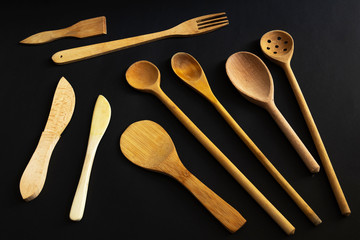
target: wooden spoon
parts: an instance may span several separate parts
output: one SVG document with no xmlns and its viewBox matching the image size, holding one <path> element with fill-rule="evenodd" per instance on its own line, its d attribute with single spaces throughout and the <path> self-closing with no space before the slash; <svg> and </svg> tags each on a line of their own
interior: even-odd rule
<svg viewBox="0 0 360 240">
<path fill-rule="evenodd" d="M 263 35 L 260 41 L 260 45 L 263 52 L 269 59 L 283 68 L 292 88 L 305 120 L 310 132 L 325 171 L 337 201 L 342 214 L 346 216 L 350 215 L 351 211 L 347 202 L 328 155 L 320 135 L 310 111 L 299 85 L 291 68 L 290 63 L 294 50 L 294 41 L 290 34 L 284 31 L 278 30 L 273 30 Z"/>
<path fill-rule="evenodd" d="M 229 78 L 232 83 L 243 96 L 250 101 L 266 109 L 276 122 L 288 139 L 300 156 L 310 171 L 310 172 L 315 173 L 319 172 L 320 167 L 292 128 L 275 105 L 274 100 L 274 90 L 272 76 L 263 61 L 254 54 L 247 52 L 238 52 L 229 57 L 226 63 L 226 70 Z"/>
<path fill-rule="evenodd" d="M 218 161 L 236 180 L 252 197 L 273 219 L 287 234 L 294 234 L 295 229 L 292 225 L 266 198 L 246 177 L 207 137 L 177 106 L 162 90 L 160 87 L 160 73 L 157 67 L 153 64 L 147 61 L 139 61 L 130 66 L 126 73 L 127 82 L 133 87 L 138 90 L 151 93 L 158 97 L 179 120 L 194 136 Z"/>
<path fill-rule="evenodd" d="M 216 98 L 212 92 L 205 75 L 199 63 L 190 55 L 186 53 L 178 53 L 173 56 L 171 61 L 174 72 L 186 83 L 210 101 L 238 135 L 268 171 L 289 195 L 309 219 L 316 225 L 320 224 L 322 221 L 301 197 L 278 171 L 260 150 L 252 141 L 224 108 Z"/>
<path fill-rule="evenodd" d="M 174 144 L 171 138 L 161 126 L 154 122 L 147 120 L 133 123 L 125 130 L 120 139 L 120 148 L 124 155 L 132 162 L 137 165 L 146 169 L 166 174 L 173 177 L 188 189 L 204 206 L 214 216 L 232 233 L 236 231 L 245 224 L 246 220 L 230 205 L 206 186 L 186 169 L 178 157 Z"/>
<path fill-rule="evenodd" d="M 81 174 L 76 191 L 72 204 L 69 216 L 71 220 L 76 221 L 80 221 L 83 216 L 86 202 L 87 194 L 91 171 L 93 163 L 97 148 L 107 128 L 110 121 L 111 113 L 111 108 L 109 103 L 105 97 L 101 95 L 99 95 L 96 102 L 93 113 L 87 150 Z"/>
</svg>

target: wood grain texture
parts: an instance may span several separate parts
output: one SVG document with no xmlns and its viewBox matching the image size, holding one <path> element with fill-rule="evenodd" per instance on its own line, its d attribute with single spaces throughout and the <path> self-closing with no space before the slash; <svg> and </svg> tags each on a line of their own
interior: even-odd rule
<svg viewBox="0 0 360 240">
<path fill-rule="evenodd" d="M 205 74 L 200 65 L 192 56 L 186 53 L 178 53 L 173 56 L 171 61 L 174 72 L 188 85 L 198 92 L 211 102 L 228 123 L 239 136 L 268 171 L 283 188 L 299 207 L 310 220 L 316 225 L 320 224 L 322 221 L 301 197 L 271 163 L 261 151 L 236 122 L 220 103 L 212 92 L 207 80 Z M 255 82 L 255 84 L 250 84 L 249 81 L 245 81 L 245 87 L 250 90 L 257 90 L 262 83 L 260 82 Z M 271 94 L 274 90 L 271 88 L 266 89 L 261 87 L 261 91 L 268 99 L 272 99 Z M 257 73 L 261 75 L 261 71 Z M 268 82 L 269 86 L 272 83 Z M 252 96 L 256 99 L 258 97 Z M 228 67 L 228 61 L 226 65 Z"/>
<path fill-rule="evenodd" d="M 39 142 L 36 149 L 22 175 L 20 182 L 20 192 L 24 201 L 30 201 L 37 197 L 40 193 L 44 185 L 51 155 L 54 148 L 62 133 L 71 119 L 75 105 L 75 95 L 73 89 L 67 80 L 62 76 L 58 84 L 54 95 L 50 112 L 45 128 L 41 135 Z"/>
<path fill-rule="evenodd" d="M 174 145 L 171 138 L 163 128 L 155 122 L 144 120 L 132 124 L 125 130 L 120 139 L 120 148 L 124 155 L 133 163 L 141 167 L 168 175 L 174 178 L 184 186 L 202 203 L 205 208 L 231 232 L 235 232 L 247 222 L 236 210 L 189 172 L 181 162 L 178 156 Z"/>
<path fill-rule="evenodd" d="M 321 160 L 325 172 L 342 214 L 346 216 L 350 216 L 351 211 L 341 187 L 338 179 L 318 130 L 309 108 L 306 102 L 302 92 L 293 72 L 290 65 L 294 50 L 294 41 L 290 34 L 284 31 L 278 30 L 274 30 L 264 34 L 260 41 L 261 48 L 266 57 L 283 68 L 291 86 L 301 111 L 311 135 L 316 148 Z M 282 51 L 275 51 L 273 50 L 275 46 Z"/>
<path fill-rule="evenodd" d="M 71 220 L 76 221 L 80 221 L 83 216 L 86 202 L 88 187 L 90 179 L 91 170 L 93 165 L 94 160 L 96 151 L 101 140 L 107 128 L 110 121 L 111 115 L 111 108 L 109 103 L 103 95 L 99 95 L 94 108 L 87 149 L 85 158 L 81 174 L 76 191 L 72 204 L 69 216 Z"/>
<path fill-rule="evenodd" d="M 95 36 L 107 33 L 106 22 L 106 18 L 103 16 L 99 17 L 88 19 L 80 21 L 73 25 L 69 27 L 61 29 L 41 32 L 30 36 L 19 43 L 28 44 L 38 44 L 47 43 L 61 38 L 68 37 L 84 38 L 88 37 Z"/>
<path fill-rule="evenodd" d="M 216 146 L 178 107 L 162 90 L 160 87 L 160 73 L 156 66 L 147 61 L 139 61 L 130 66 L 126 73 L 126 79 L 131 86 L 138 90 L 154 94 L 178 119 L 193 135 L 213 156 L 235 179 L 248 193 L 269 215 L 283 230 L 286 233 L 290 235 L 295 233 L 295 228 L 269 201 L 246 177 Z"/>
<path fill-rule="evenodd" d="M 260 58 L 253 54 L 248 52 L 237 52 L 229 57 L 226 63 L 226 70 L 230 80 L 238 91 L 247 99 L 255 104 L 260 106 L 267 110 L 278 125 L 287 138 L 308 168 L 311 173 L 315 173 L 319 172 L 320 167 L 309 151 L 276 106 L 274 102 L 274 86 L 272 77 L 270 72 L 263 61 Z"/>
<path fill-rule="evenodd" d="M 211 14 L 191 19 L 180 24 L 172 28 L 163 31 L 117 40 L 84 46 L 60 51 L 56 53 L 52 56 L 52 60 L 57 64 L 64 64 L 79 61 L 106 54 L 142 44 L 148 43 L 153 41 L 171 37 L 186 36 L 192 36 L 205 33 L 216 30 L 229 24 L 225 13 L 219 13 L 215 14 Z"/>
</svg>

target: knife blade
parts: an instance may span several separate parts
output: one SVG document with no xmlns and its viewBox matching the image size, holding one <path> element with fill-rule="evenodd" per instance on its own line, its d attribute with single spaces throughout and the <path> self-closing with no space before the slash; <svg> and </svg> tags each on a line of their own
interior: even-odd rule
<svg viewBox="0 0 360 240">
<path fill-rule="evenodd" d="M 70 121 L 75 107 L 75 94 L 73 89 L 69 82 L 63 77 L 62 77 L 59 82 L 55 91 L 48 119 L 37 146 L 33 154 L 22 175 L 20 182 L 20 192 L 24 201 L 31 201 L 39 195 L 44 185 L 47 173 L 49 163 L 52 152 L 58 141 L 62 133 Z"/>
<path fill-rule="evenodd" d="M 88 19 L 80 21 L 73 25 L 69 27 L 61 29 L 41 32 L 30 36 L 23 40 L 19 43 L 28 44 L 40 44 L 50 42 L 60 38 L 69 37 L 84 38 L 103 34 L 107 34 L 106 23 L 106 18 L 103 16 L 99 17 Z"/>
</svg>

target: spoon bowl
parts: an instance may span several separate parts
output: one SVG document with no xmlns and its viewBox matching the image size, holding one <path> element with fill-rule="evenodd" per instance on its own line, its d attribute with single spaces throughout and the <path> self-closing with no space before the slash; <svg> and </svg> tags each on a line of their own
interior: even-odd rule
<svg viewBox="0 0 360 240">
<path fill-rule="evenodd" d="M 183 52 L 179 52 L 174 55 L 171 60 L 171 64 L 174 71 L 182 80 L 187 81 L 195 81 L 199 80 L 202 76 L 203 75 L 203 71 L 200 65 L 195 58 L 188 54 Z"/>
<path fill-rule="evenodd" d="M 172 57 L 171 62 L 172 68 L 176 75 L 181 79 L 188 85 L 205 97 L 212 101 L 217 101 L 213 93 L 212 92 L 204 72 L 201 66 L 195 58 L 189 54 L 183 52 L 179 52 Z"/>
<path fill-rule="evenodd" d="M 126 78 L 128 83 L 133 87 L 138 90 L 145 91 L 150 91 L 154 89 L 155 88 L 160 86 L 160 72 L 156 66 L 150 62 L 148 61 L 138 61 L 131 65 L 126 72 Z"/>
<path fill-rule="evenodd" d="M 226 63 L 226 69 L 228 76 L 233 84 L 243 96 L 252 102 L 266 109 L 276 122 L 300 156 L 310 171 L 313 173 L 319 172 L 320 167 L 290 125 L 283 116 L 274 103 L 274 95 L 273 80 L 268 69 L 262 60 L 254 54 L 246 52 L 238 52 L 229 57 Z"/>
<path fill-rule="evenodd" d="M 293 39 L 290 34 L 284 31 L 280 30 L 274 30 L 269 32 L 268 32 L 263 35 L 260 41 L 260 45 L 263 52 L 270 60 L 275 62 L 279 64 L 283 64 L 290 63 L 294 50 L 294 43 Z"/>
<path fill-rule="evenodd" d="M 266 104 L 271 101 L 273 101 L 274 94 L 274 90 L 272 77 L 269 71 L 264 63 L 260 58 L 253 54 L 248 52 L 237 52 L 229 57 L 226 63 L 226 71 L 229 78 L 232 83 L 245 98 L 254 103 L 260 105 Z"/>
</svg>

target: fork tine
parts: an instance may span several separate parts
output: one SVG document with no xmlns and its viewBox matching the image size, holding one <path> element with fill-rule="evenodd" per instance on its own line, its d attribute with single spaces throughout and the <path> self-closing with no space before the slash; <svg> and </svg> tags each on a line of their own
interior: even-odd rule
<svg viewBox="0 0 360 240">
<path fill-rule="evenodd" d="M 222 17 L 227 15 L 226 14 L 225 12 L 223 12 L 219 13 L 212 14 L 201 16 L 196 18 L 196 20 L 198 23 L 204 21 L 218 17 Z"/>
<path fill-rule="evenodd" d="M 215 23 L 220 22 L 224 20 L 227 20 L 227 16 L 223 16 L 225 17 L 221 17 L 207 20 L 203 21 L 197 23 L 198 27 L 200 27 L 211 23 Z"/>
<path fill-rule="evenodd" d="M 229 21 L 227 20 L 222 20 L 224 21 L 211 22 L 211 23 L 199 26 L 198 27 L 199 30 L 209 30 L 207 31 L 215 30 L 224 26 L 228 25 L 229 23 Z"/>
</svg>

